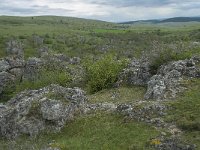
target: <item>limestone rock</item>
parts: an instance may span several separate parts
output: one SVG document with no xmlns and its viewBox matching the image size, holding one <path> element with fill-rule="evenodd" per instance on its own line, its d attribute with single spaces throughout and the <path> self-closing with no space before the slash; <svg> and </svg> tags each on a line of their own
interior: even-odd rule
<svg viewBox="0 0 200 150">
<path fill-rule="evenodd" d="M 110 112 L 116 111 L 117 107 L 115 104 L 106 102 L 104 103 L 90 104 L 89 103 L 85 109 L 85 113 L 86 113 L 90 111 L 99 111 L 97 110 L 106 111 L 112 111 Z"/>
<path fill-rule="evenodd" d="M 1 61 L 0 59 L 0 72 L 9 70 L 10 69 L 10 65 L 9 64 L 6 60 L 2 59 Z"/>
<path fill-rule="evenodd" d="M 15 79 L 15 77 L 11 74 L 7 72 L 3 71 L 4 72 L 0 72 L 0 95 L 3 91 L 5 87 L 6 88 L 9 84 L 13 83 L 13 82 Z"/>
<path fill-rule="evenodd" d="M 155 75 L 155 77 L 154 75 L 148 83 L 148 89 L 145 95 L 145 99 L 162 99 L 164 95 L 166 89 L 166 85 L 165 84 L 164 79 L 163 77 L 159 75 Z"/>
<path fill-rule="evenodd" d="M 69 63 L 72 64 L 80 64 L 81 59 L 78 57 L 72 57 L 74 58 L 70 58 Z"/>
<path fill-rule="evenodd" d="M 34 57 L 33 58 L 29 58 L 26 63 L 24 70 L 24 79 L 33 80 L 38 78 L 38 74 L 40 70 L 44 64 L 44 63 L 41 59 Z"/>
<path fill-rule="evenodd" d="M 11 41 L 7 42 L 7 53 L 8 55 L 16 58 L 23 59 L 24 55 L 23 46 L 21 42 L 14 40 L 9 40 Z"/>
<path fill-rule="evenodd" d="M 72 89 L 70 88 L 66 88 L 56 85 L 50 85 L 50 86 L 37 90 L 27 90 L 20 93 L 13 98 L 4 105 L 0 105 L 0 134 L 4 137 L 9 138 L 13 138 L 17 137 L 22 134 L 27 134 L 31 136 L 35 136 L 43 130 L 55 131 L 59 131 L 63 127 L 67 120 L 72 119 L 75 113 L 80 110 L 85 103 L 86 102 L 86 98 L 83 90 L 76 88 Z M 63 98 L 57 98 L 61 96 Z"/>
<path fill-rule="evenodd" d="M 39 56 L 42 57 L 48 56 L 49 52 L 49 48 L 46 46 L 42 46 L 44 47 L 40 47 L 38 50 Z"/>
<path fill-rule="evenodd" d="M 174 98 L 176 95 L 184 90 L 184 87 L 181 86 L 181 81 L 182 81 L 184 77 L 191 78 L 196 78 L 200 77 L 200 69 L 197 64 L 199 62 L 197 58 L 194 57 L 194 58 L 183 60 L 182 60 L 171 62 L 165 65 L 162 65 L 158 71 L 157 74 L 152 77 L 148 83 L 148 86 L 147 91 L 145 95 L 145 99 L 155 99 L 160 100 L 168 98 Z"/>
<path fill-rule="evenodd" d="M 119 82 L 120 82 L 130 85 L 146 85 L 149 80 L 151 76 L 149 64 L 150 63 L 146 60 L 138 60 L 136 59 L 134 60 L 129 64 L 127 68 L 123 70 L 124 71 L 120 74 L 119 79 L 118 83 Z"/>
</svg>

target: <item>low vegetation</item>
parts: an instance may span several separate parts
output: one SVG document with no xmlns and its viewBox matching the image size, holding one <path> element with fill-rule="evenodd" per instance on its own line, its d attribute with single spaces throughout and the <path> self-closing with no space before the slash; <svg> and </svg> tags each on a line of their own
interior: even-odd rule
<svg viewBox="0 0 200 150">
<path fill-rule="evenodd" d="M 146 89 L 145 87 L 140 87 L 134 86 L 132 87 L 123 87 L 108 89 L 106 89 L 91 95 L 89 95 L 89 102 L 94 103 L 108 102 L 113 103 L 119 104 L 122 103 L 132 103 L 143 99 Z"/>
<path fill-rule="evenodd" d="M 104 113 L 99 113 L 90 116 L 84 117 L 79 118 L 70 123 L 68 123 L 65 127 L 60 133 L 56 134 L 42 134 L 38 137 L 34 139 L 30 139 L 24 143 L 24 139 L 27 137 L 23 137 L 17 140 L 15 144 L 14 143 L 15 148 L 21 147 L 27 149 L 26 145 L 31 145 L 37 149 L 38 149 L 48 143 L 53 147 L 57 147 L 63 150 L 71 149 L 78 150 L 82 149 L 83 150 L 93 149 L 94 150 L 105 149 L 110 150 L 114 149 L 118 150 L 125 149 L 131 149 L 135 150 L 136 149 L 141 150 L 139 149 L 151 150 L 151 148 L 147 146 L 150 139 L 158 135 L 158 131 L 153 128 L 142 123 L 132 121 L 128 122 L 123 122 L 123 117 L 119 115 L 110 114 Z M 7 150 L 9 146 L 1 140 L 0 143 L 5 150 Z"/>
<path fill-rule="evenodd" d="M 197 136 L 200 132 L 200 115 L 199 117 L 200 111 L 200 98 L 199 100 L 200 94 L 199 90 L 200 88 L 200 80 L 198 79 L 194 79 L 190 81 L 189 81 L 186 83 L 185 83 L 189 89 L 188 90 L 187 92 L 186 92 L 177 99 L 179 100 L 170 103 L 170 105 L 172 108 L 169 112 L 167 119 L 170 122 L 175 122 L 179 128 L 180 127 L 184 132 L 185 141 L 186 140 L 195 143 L 199 146 L 200 141 L 199 136 Z"/>
</svg>

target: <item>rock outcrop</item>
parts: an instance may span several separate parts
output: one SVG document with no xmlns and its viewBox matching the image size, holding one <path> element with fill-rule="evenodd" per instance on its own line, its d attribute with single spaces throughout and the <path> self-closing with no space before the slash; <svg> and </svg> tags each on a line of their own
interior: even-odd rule
<svg viewBox="0 0 200 150">
<path fill-rule="evenodd" d="M 156 75 L 152 76 L 149 82 L 148 83 L 148 87 L 147 91 L 145 95 L 145 99 L 155 99 L 160 100 L 168 98 L 174 98 L 177 94 L 184 90 L 184 87 L 181 86 L 181 80 L 182 82 L 184 78 L 196 78 L 200 77 L 200 69 L 197 64 L 198 64 L 198 59 L 194 57 L 194 58 L 183 60 L 171 62 L 166 65 L 162 65 L 158 71 Z"/>
<path fill-rule="evenodd" d="M 149 63 L 148 61 L 143 59 L 139 60 L 136 59 L 134 60 L 129 64 L 127 68 L 124 69 L 122 73 L 121 73 L 119 77 L 119 81 L 117 82 L 122 83 L 124 83 L 130 85 L 137 85 L 141 86 L 142 85 L 146 85 L 149 80 L 151 76 Z"/>
<path fill-rule="evenodd" d="M 17 80 L 21 80 L 23 74 L 24 64 L 24 53 L 22 43 L 18 42 L 20 41 L 13 40 L 9 40 L 11 41 L 7 42 L 7 49 L 6 49 L 8 57 L 0 59 L 0 95 L 4 90 L 4 89 L 11 85 Z"/>
<path fill-rule="evenodd" d="M 21 80 L 23 73 L 24 61 L 17 58 L 8 57 L 8 58 L 1 59 L 0 62 L 0 95 L 4 90 L 4 89 L 11 85 L 17 80 Z"/>
<path fill-rule="evenodd" d="M 85 92 L 78 88 L 66 88 L 56 85 L 50 85 L 50 86 L 37 90 L 24 91 L 20 93 L 9 101 L 4 105 L 0 105 L 0 135 L 7 138 L 13 138 L 17 137 L 22 134 L 27 134 L 31 136 L 35 136 L 43 130 L 52 131 L 58 131 L 65 125 L 66 121 L 70 120 L 74 117 L 74 113 L 80 112 L 86 101 Z"/>
<path fill-rule="evenodd" d="M 11 56 L 15 58 L 22 59 L 23 59 L 24 55 L 23 47 L 22 43 L 16 40 L 11 40 L 7 42 L 7 49 L 6 49 L 8 56 Z"/>
<path fill-rule="evenodd" d="M 28 58 L 28 60 L 27 60 L 24 68 L 23 79 L 27 80 L 31 80 L 29 81 L 37 79 L 39 75 L 39 72 L 44 64 L 44 61 L 42 59 L 34 57 L 30 57 L 32 58 Z"/>
</svg>

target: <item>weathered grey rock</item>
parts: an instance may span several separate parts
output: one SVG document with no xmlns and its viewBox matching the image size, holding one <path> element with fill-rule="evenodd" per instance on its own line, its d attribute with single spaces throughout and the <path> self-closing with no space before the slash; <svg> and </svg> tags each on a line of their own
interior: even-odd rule
<svg viewBox="0 0 200 150">
<path fill-rule="evenodd" d="M 56 85 L 52 85 L 47 87 L 37 90 L 24 91 L 19 94 L 13 98 L 4 105 L 0 107 L 0 113 L 1 111 L 0 120 L 0 134 L 4 137 L 10 138 L 14 138 L 22 134 L 27 134 L 31 136 L 35 136 L 43 130 L 55 131 L 59 131 L 63 127 L 67 120 L 71 120 L 76 112 L 81 110 L 85 103 L 86 99 L 84 92 L 80 89 L 76 88 L 72 89 L 70 88 L 66 88 Z M 62 98 L 56 98 L 60 96 Z"/>
<path fill-rule="evenodd" d="M 69 63 L 72 64 L 80 64 L 81 59 L 78 57 L 72 57 L 74 58 L 70 58 Z"/>
<path fill-rule="evenodd" d="M 195 62 L 197 61 L 193 60 L 196 58 L 194 56 L 194 58 L 183 60 L 176 61 L 174 62 L 170 62 L 169 64 L 161 66 L 162 67 L 158 70 L 158 74 L 165 75 L 171 71 L 174 70 L 178 71 L 181 75 L 183 75 L 191 77 L 200 77 L 200 71 L 198 67 L 197 67 Z"/>
<path fill-rule="evenodd" d="M 44 46 L 38 49 L 39 57 L 43 57 L 48 56 L 49 52 L 49 48 L 46 46 Z"/>
<path fill-rule="evenodd" d="M 155 77 L 154 75 L 148 83 L 148 89 L 145 95 L 145 99 L 161 99 L 163 98 L 165 93 L 166 87 L 164 80 L 164 78 L 160 75 L 155 75 Z"/>
<path fill-rule="evenodd" d="M 157 75 L 154 75 L 150 80 L 148 83 L 148 87 L 147 91 L 145 95 L 145 99 L 155 99 L 160 100 L 168 98 L 172 98 L 176 97 L 176 95 L 184 90 L 185 88 L 181 86 L 181 82 L 185 76 L 186 77 L 190 78 L 193 77 L 197 78 L 200 77 L 200 69 L 197 64 L 199 62 L 197 58 L 194 57 L 194 58 L 183 60 L 172 62 L 171 62 L 166 65 L 162 65 L 158 71 Z"/>
<path fill-rule="evenodd" d="M 127 68 L 123 70 L 124 71 L 120 74 L 119 79 L 119 81 L 117 82 L 124 83 L 130 85 L 146 85 L 149 80 L 151 76 L 149 64 L 150 63 L 146 60 L 135 60 L 137 59 L 134 60 L 129 64 Z"/>
<path fill-rule="evenodd" d="M 92 111 L 100 111 L 98 110 L 103 111 L 107 111 L 111 112 L 116 111 L 117 107 L 118 106 L 112 103 L 108 103 L 106 102 L 104 103 L 90 104 L 87 105 L 85 109 L 85 113 Z"/>
<path fill-rule="evenodd" d="M 15 79 L 15 77 L 11 74 L 7 72 L 3 71 L 4 72 L 0 72 L 0 95 L 3 91 L 5 87 L 6 88 L 8 85 L 12 84 Z"/>
<path fill-rule="evenodd" d="M 44 41 L 45 40 L 41 37 L 37 35 L 34 35 L 32 36 L 34 45 L 37 46 L 43 45 Z"/>
<path fill-rule="evenodd" d="M 42 99 L 41 105 L 40 112 L 41 110 L 42 116 L 43 118 L 47 120 L 51 120 L 56 121 L 61 119 L 65 117 L 66 113 L 66 111 L 65 113 L 66 109 L 63 104 L 62 102 L 56 100 L 52 100 L 47 99 L 43 100 Z"/>
<path fill-rule="evenodd" d="M 25 64 L 25 61 L 22 59 L 15 58 L 11 57 L 8 57 L 4 59 L 9 63 L 11 69 L 16 68 L 24 68 Z"/>
<path fill-rule="evenodd" d="M 53 61 L 63 62 L 67 62 L 71 59 L 70 58 L 63 54 L 54 54 L 52 58 L 55 60 Z"/>
<path fill-rule="evenodd" d="M 60 148 L 57 148 L 53 147 L 55 148 L 51 147 L 47 147 L 49 148 L 40 149 L 43 150 L 60 150 Z"/>
<path fill-rule="evenodd" d="M 34 80 L 38 78 L 38 74 L 40 70 L 44 64 L 44 61 L 38 58 L 34 57 L 33 58 L 29 58 L 26 63 L 24 70 L 24 74 L 23 78 L 29 80 Z"/>
<path fill-rule="evenodd" d="M 23 46 L 21 42 L 14 40 L 9 40 L 11 41 L 7 42 L 7 53 L 8 55 L 13 57 L 16 58 L 23 59 L 24 55 Z"/>
<path fill-rule="evenodd" d="M 194 150 L 196 149 L 196 145 L 186 143 L 182 141 L 179 138 L 175 137 L 177 138 L 172 137 L 174 138 L 169 137 L 171 138 L 166 138 L 158 140 L 160 141 L 160 144 L 154 145 L 154 148 L 157 150 Z"/>
<path fill-rule="evenodd" d="M 6 57 L 8 58 L 1 59 L 0 62 L 0 94 L 3 92 L 4 88 L 5 88 L 9 85 L 13 85 L 15 80 L 21 80 L 23 73 L 24 61 L 18 58 L 10 57 Z"/>
<path fill-rule="evenodd" d="M 133 109 L 131 105 L 127 104 L 121 104 L 117 106 L 117 111 L 123 113 L 127 113 L 125 114 L 131 113 L 131 112 Z"/>
<path fill-rule="evenodd" d="M 21 80 L 23 75 L 23 68 L 14 68 L 10 70 L 9 69 L 9 73 L 15 76 L 15 80 Z"/>
<path fill-rule="evenodd" d="M 45 129 L 45 122 L 42 120 L 40 120 L 34 117 L 30 117 L 29 119 L 23 120 L 21 122 L 17 123 L 18 129 L 21 133 L 22 134 L 30 135 L 31 137 L 35 136 L 41 132 L 41 131 Z"/>
<path fill-rule="evenodd" d="M 0 61 L 0 72 L 9 70 L 11 68 L 9 64 L 6 60 L 2 59 Z"/>
</svg>

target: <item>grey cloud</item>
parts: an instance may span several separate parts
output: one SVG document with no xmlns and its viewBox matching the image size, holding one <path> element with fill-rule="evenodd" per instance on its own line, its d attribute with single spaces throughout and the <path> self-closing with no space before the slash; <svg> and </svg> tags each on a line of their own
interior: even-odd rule
<svg viewBox="0 0 200 150">
<path fill-rule="evenodd" d="M 33 5 L 26 8 L 24 7 L 15 7 L 11 6 L 9 7 L 5 7 L 1 5 L 0 6 L 0 10 L 1 12 L 5 12 L 10 15 L 16 15 L 14 14 L 21 15 L 35 15 L 50 14 L 52 15 L 57 14 L 62 15 L 64 13 L 69 12 L 67 13 L 71 12 L 72 14 L 73 10 L 66 9 L 62 9 L 58 8 L 58 9 L 49 8 L 47 5 L 43 6 Z"/>
<path fill-rule="evenodd" d="M 139 6 L 147 7 L 156 6 L 161 6 L 165 5 L 170 4 L 170 1 L 168 0 L 122 0 L 124 1 L 120 0 L 96 0 L 98 1 L 91 0 L 90 2 L 95 4 L 106 5 L 114 6 L 119 7 L 124 7 Z"/>
<path fill-rule="evenodd" d="M 121 21 L 141 19 L 148 19 L 163 18 L 179 16 L 200 16 L 200 0 L 40 0 L 42 1 L 36 0 L 0 0 L 0 15 L 22 15 L 20 16 L 27 15 L 62 15 L 87 18 L 104 20 L 109 21 Z M 84 8 L 87 7 L 87 9 Z"/>
</svg>

